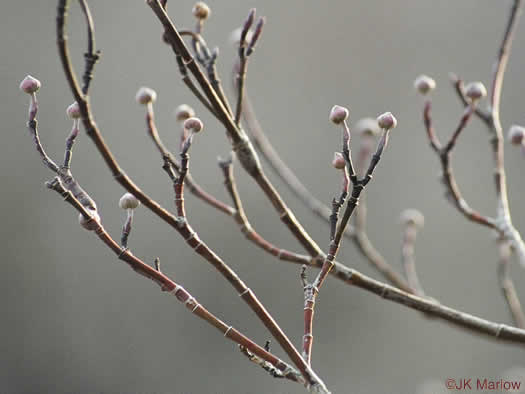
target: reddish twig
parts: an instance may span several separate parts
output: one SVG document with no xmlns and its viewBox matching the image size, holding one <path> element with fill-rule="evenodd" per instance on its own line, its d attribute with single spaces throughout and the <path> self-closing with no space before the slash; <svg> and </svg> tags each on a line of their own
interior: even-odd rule
<svg viewBox="0 0 525 394">
<path fill-rule="evenodd" d="M 455 131 L 450 139 L 443 148 L 435 133 L 431 117 L 431 101 L 427 100 L 424 105 L 423 116 L 424 123 L 431 146 L 439 157 L 442 170 L 442 180 L 445 187 L 447 195 L 458 210 L 462 214 L 469 220 L 493 229 L 497 229 L 494 219 L 483 215 L 477 211 L 471 208 L 467 202 L 463 197 L 456 182 L 450 162 L 451 152 L 454 147 L 458 137 L 467 124 L 475 108 L 472 104 L 468 106 L 461 119 Z"/>
<path fill-rule="evenodd" d="M 245 301 L 269 330 L 300 371 L 309 385 L 317 387 L 324 392 L 328 392 L 324 384 L 304 361 L 297 350 L 252 292 L 226 264 L 198 238 L 189 226 L 186 221 L 172 215 L 137 187 L 129 177 L 125 175 L 112 153 L 104 141 L 94 121 L 88 101 L 79 88 L 71 62 L 65 32 L 65 25 L 68 6 L 68 0 L 59 0 L 57 10 L 57 41 L 60 59 L 68 82 L 74 96 L 79 105 L 82 120 L 87 134 L 93 141 L 116 180 L 129 192 L 178 232 L 195 251 L 213 265 L 238 292 Z M 185 51 L 182 55 L 184 61 L 192 59 L 180 36 L 168 20 L 166 34 L 173 44 L 181 43 Z M 205 92 L 217 111 L 224 114 L 224 109 L 214 92 L 209 89 L 205 88 Z M 168 17 L 159 1 L 148 0 L 150 5 L 162 20 Z M 188 66 L 192 71 L 199 70 L 195 74 L 206 80 L 194 62 L 190 61 Z M 179 178 L 183 181 L 185 175 L 184 164 L 182 161 Z M 177 185 L 178 192 L 182 192 L 183 182 Z"/>
<path fill-rule="evenodd" d="M 192 296 L 189 292 L 162 273 L 158 268 L 158 264 L 153 268 L 135 256 L 126 248 L 121 248 L 111 237 L 100 223 L 97 223 L 93 231 L 99 239 L 117 255 L 119 259 L 125 262 L 137 273 L 153 281 L 160 287 L 161 291 L 174 295 L 178 301 L 184 304 L 191 313 L 202 319 L 212 326 L 218 329 L 226 337 L 251 352 L 277 370 L 280 376 L 294 381 L 302 383 L 299 373 L 292 367 L 255 343 L 236 329 L 222 321 L 210 312 Z M 90 213 L 63 185 L 60 179 L 57 177 L 52 181 L 47 183 L 47 187 L 57 192 L 81 214 L 88 220 L 94 220 Z"/>
<path fill-rule="evenodd" d="M 157 148 L 163 159 L 167 158 L 177 173 L 180 171 L 180 164 L 174 156 L 166 147 L 163 143 L 160 137 L 155 123 L 153 107 L 152 103 L 149 103 L 146 107 L 146 122 L 148 134 L 151 138 Z M 235 209 L 229 205 L 219 200 L 207 192 L 193 180 L 192 176 L 188 173 L 185 177 L 185 183 L 190 192 L 207 204 L 230 216 L 234 214 Z"/>
</svg>

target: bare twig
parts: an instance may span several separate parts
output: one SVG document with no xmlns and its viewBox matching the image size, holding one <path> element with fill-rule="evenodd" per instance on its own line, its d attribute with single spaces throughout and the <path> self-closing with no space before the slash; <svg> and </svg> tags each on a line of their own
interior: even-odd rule
<svg viewBox="0 0 525 394">
<path fill-rule="evenodd" d="M 121 248 L 111 237 L 99 222 L 93 230 L 99 239 L 117 255 L 119 259 L 125 262 L 137 273 L 153 281 L 160 287 L 161 291 L 174 295 L 178 301 L 184 304 L 191 313 L 202 319 L 212 326 L 218 329 L 224 336 L 246 349 L 261 360 L 267 363 L 268 367 L 276 369 L 276 373 L 280 373 L 284 377 L 291 380 L 302 383 L 297 377 L 301 375 L 292 367 L 255 343 L 236 329 L 220 320 L 210 312 L 201 304 L 186 290 L 181 286 L 170 279 L 158 270 L 158 262 L 153 268 L 135 256 L 126 248 Z M 47 183 L 48 188 L 52 189 L 58 193 L 82 215 L 88 220 L 94 220 L 89 211 L 74 197 L 72 193 L 65 188 L 59 178 L 55 177 L 52 181 Z"/>
<path fill-rule="evenodd" d="M 106 145 L 94 121 L 86 96 L 80 91 L 71 62 L 65 32 L 65 25 L 68 6 L 68 0 L 59 0 L 57 10 L 57 43 L 61 62 L 68 82 L 74 96 L 79 105 L 82 120 L 87 134 L 93 141 L 116 180 L 129 192 L 139 199 L 144 205 L 177 230 L 190 246 L 199 254 L 212 264 L 239 293 L 242 299 L 246 302 L 272 334 L 300 371 L 310 386 L 314 386 L 324 392 L 328 392 L 323 383 L 305 362 L 288 338 L 251 291 L 240 279 L 234 271 L 229 267 L 211 250 L 198 238 L 186 221 L 172 215 L 137 187 L 128 176 L 124 174 L 112 153 Z M 148 3 L 160 18 L 168 23 L 164 25 L 166 29 L 166 34 L 173 45 L 181 43 L 184 50 L 182 54 L 184 60 L 192 60 L 192 58 L 184 44 L 181 37 L 172 25 L 159 1 L 148 0 Z M 217 111 L 221 110 L 224 114 L 224 108 L 208 85 L 204 89 Z M 182 182 L 176 184 L 177 192 L 182 192 L 184 176 L 186 171 L 184 161 L 181 165 L 180 178 Z M 193 60 L 187 65 L 195 74 L 207 82 Z M 178 205 L 178 209 L 183 209 L 182 200 Z M 228 116 L 225 121 L 231 120 Z"/>
<path fill-rule="evenodd" d="M 500 257 L 498 267 L 498 277 L 501 290 L 507 304 L 513 320 L 517 327 L 521 328 L 525 328 L 525 316 L 512 279 L 510 275 L 510 263 L 511 249 L 509 243 L 505 241 L 498 241 L 499 245 L 499 255 Z"/>
<path fill-rule="evenodd" d="M 496 229 L 495 220 L 478 212 L 472 208 L 463 197 L 456 182 L 450 162 L 451 154 L 453 148 L 459 135 L 465 127 L 474 109 L 473 105 L 469 105 L 463 115 L 453 135 L 443 148 L 435 133 L 431 116 L 431 101 L 427 100 L 424 105 L 423 116 L 424 123 L 431 146 L 439 157 L 442 170 L 442 181 L 446 189 L 446 195 L 457 209 L 462 214 L 470 221 L 483 225 L 492 229 Z"/>
<path fill-rule="evenodd" d="M 316 198 L 310 192 L 281 158 L 266 136 L 260 124 L 257 119 L 251 102 L 247 93 L 245 93 L 242 113 L 248 129 L 252 136 L 255 144 L 259 151 L 268 162 L 275 172 L 298 198 L 315 214 L 326 222 L 330 222 L 331 209 Z M 403 290 L 410 293 L 412 291 L 406 282 L 391 266 L 377 250 L 369 239 L 364 229 L 355 229 L 350 224 L 343 235 L 355 243 L 359 250 L 371 265 L 379 271 L 389 282 Z"/>
<path fill-rule="evenodd" d="M 94 30 L 94 25 L 91 13 L 88 5 L 86 0 L 78 0 L 86 20 L 87 30 L 87 41 L 88 39 L 87 51 L 84 55 L 85 59 L 85 67 L 83 77 L 83 85 L 82 90 L 84 94 L 88 94 L 89 87 L 93 77 L 93 72 L 95 64 L 99 61 L 101 54 L 101 50 L 96 50 Z"/>
<path fill-rule="evenodd" d="M 167 158 L 177 173 L 180 171 L 180 164 L 174 156 L 166 147 L 163 143 L 160 137 L 155 123 L 153 107 L 152 103 L 149 103 L 146 107 L 146 122 L 148 134 L 151 138 L 157 148 L 163 159 Z M 231 216 L 235 213 L 235 209 L 229 205 L 219 200 L 207 192 L 199 185 L 194 181 L 190 173 L 187 173 L 185 177 L 185 183 L 190 192 L 207 204 Z"/>
<path fill-rule="evenodd" d="M 220 159 L 219 164 L 225 179 L 224 183 L 233 201 L 236 211 L 233 217 L 236 222 L 245 236 L 256 245 L 267 252 L 281 260 L 289 261 L 299 263 L 308 264 L 311 260 L 308 256 L 299 254 L 277 247 L 257 233 L 253 228 L 247 217 L 240 197 L 237 188 L 233 171 L 233 162 L 231 157 L 228 159 Z"/>
</svg>

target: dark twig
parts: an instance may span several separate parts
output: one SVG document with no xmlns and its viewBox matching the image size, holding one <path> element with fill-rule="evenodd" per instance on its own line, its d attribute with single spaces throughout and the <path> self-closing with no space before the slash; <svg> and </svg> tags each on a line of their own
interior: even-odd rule
<svg viewBox="0 0 525 394">
<path fill-rule="evenodd" d="M 512 279 L 510 275 L 510 263 L 511 249 L 508 242 L 499 240 L 499 252 L 498 277 L 501 290 L 508 307 L 513 320 L 517 327 L 521 328 L 525 328 L 525 316 Z"/>
<path fill-rule="evenodd" d="M 99 61 L 101 55 L 101 51 L 96 50 L 94 30 L 94 24 L 92 16 L 88 5 L 86 0 L 78 0 L 86 20 L 87 30 L 87 34 L 88 42 L 87 51 L 84 55 L 85 59 L 85 67 L 83 76 L 83 80 L 84 84 L 82 88 L 83 93 L 87 95 L 89 88 L 90 84 L 93 78 L 93 73 L 95 64 Z"/>
</svg>

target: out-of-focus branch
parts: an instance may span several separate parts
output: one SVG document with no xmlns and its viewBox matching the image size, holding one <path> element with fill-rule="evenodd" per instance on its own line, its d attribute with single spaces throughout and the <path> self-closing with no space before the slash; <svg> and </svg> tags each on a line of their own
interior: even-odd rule
<svg viewBox="0 0 525 394">
<path fill-rule="evenodd" d="M 509 243 L 505 241 L 498 241 L 499 245 L 499 252 L 498 277 L 501 290 L 508 307 L 513 320 L 517 327 L 521 328 L 525 328 L 525 316 L 511 276 L 510 275 L 510 263 L 511 249 Z"/>
<path fill-rule="evenodd" d="M 243 118 L 257 148 L 262 155 L 285 184 L 303 204 L 307 206 L 313 213 L 328 223 L 330 222 L 331 209 L 316 198 L 304 185 L 282 159 L 266 136 L 260 124 L 257 119 L 253 106 L 247 92 L 244 94 L 243 111 Z M 412 291 L 406 282 L 391 266 L 375 247 L 368 237 L 364 228 L 357 229 L 349 225 L 344 235 L 355 243 L 358 249 L 372 266 L 378 270 L 389 282 L 403 290 L 410 293 Z"/>
</svg>

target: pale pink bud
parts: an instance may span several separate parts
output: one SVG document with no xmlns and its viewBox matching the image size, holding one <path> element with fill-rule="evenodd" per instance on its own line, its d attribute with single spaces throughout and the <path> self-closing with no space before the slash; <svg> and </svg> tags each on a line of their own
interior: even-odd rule
<svg viewBox="0 0 525 394">
<path fill-rule="evenodd" d="M 486 96 L 487 95 L 487 91 L 483 83 L 479 82 L 471 82 L 466 86 L 465 91 L 465 95 L 473 101 L 475 101 Z"/>
<path fill-rule="evenodd" d="M 192 107 L 186 104 L 180 104 L 175 110 L 175 116 L 177 121 L 182 122 L 190 118 L 195 116 L 195 112 Z"/>
<path fill-rule="evenodd" d="M 335 152 L 334 155 L 332 162 L 332 166 L 335 168 L 340 170 L 345 168 L 346 165 L 345 160 L 343 156 L 340 152 Z"/>
<path fill-rule="evenodd" d="M 525 134 L 525 128 L 521 126 L 517 125 L 513 125 L 509 130 L 508 135 L 508 139 L 511 144 L 516 145 L 521 145 L 523 141 Z"/>
<path fill-rule="evenodd" d="M 336 106 L 333 106 L 330 113 L 329 120 L 336 124 L 340 124 L 345 121 L 348 117 L 349 116 L 349 112 L 347 108 L 338 105 L 334 105 Z"/>
<path fill-rule="evenodd" d="M 397 125 L 397 120 L 391 112 L 385 112 L 377 117 L 377 121 L 378 125 L 381 129 L 389 130 L 395 128 Z"/>
<path fill-rule="evenodd" d="M 91 231 L 95 230 L 98 226 L 100 222 L 100 217 L 97 211 L 95 210 L 88 210 L 92 217 L 92 219 L 87 219 L 81 214 L 79 214 L 78 221 L 79 219 L 79 224 L 85 229 L 89 231 Z"/>
<path fill-rule="evenodd" d="M 424 227 L 424 218 L 423 214 L 419 211 L 415 209 L 406 209 L 401 213 L 400 218 L 401 223 L 406 226 L 414 226 L 420 228 Z"/>
<path fill-rule="evenodd" d="M 353 128 L 354 131 L 363 137 L 368 136 L 372 137 L 377 136 L 380 132 L 380 128 L 378 127 L 378 123 L 376 119 L 370 118 L 363 118 L 358 121 Z"/>
<path fill-rule="evenodd" d="M 187 130 L 195 133 L 199 133 L 203 128 L 203 124 L 201 120 L 195 117 L 191 117 L 184 121 L 183 127 Z"/>
<path fill-rule="evenodd" d="M 21 82 L 19 86 L 22 91 L 28 94 L 32 94 L 37 92 L 40 88 L 41 86 L 41 82 L 35 78 L 30 75 L 27 75 Z"/>
<path fill-rule="evenodd" d="M 132 194 L 128 192 L 127 192 L 120 198 L 119 203 L 119 207 L 122 209 L 135 209 L 140 205 L 140 201 Z"/>
<path fill-rule="evenodd" d="M 436 85 L 436 84 L 435 80 L 430 77 L 426 75 L 420 75 L 414 82 L 414 86 L 417 91 L 422 94 L 425 95 L 434 89 L 435 89 Z"/>
<path fill-rule="evenodd" d="M 79 106 L 77 102 L 76 101 L 68 107 L 66 111 L 69 118 L 73 119 L 77 119 L 80 118 L 81 115 Z"/>
<path fill-rule="evenodd" d="M 198 19 L 200 20 L 204 20 L 208 18 L 211 14 L 211 11 L 209 7 L 206 3 L 202 2 L 197 2 L 194 6 L 192 10 L 193 15 Z"/>
<path fill-rule="evenodd" d="M 145 105 L 156 101 L 157 96 L 156 92 L 152 89 L 147 87 L 141 87 L 137 92 L 136 97 L 136 101 L 140 104 Z"/>
</svg>

